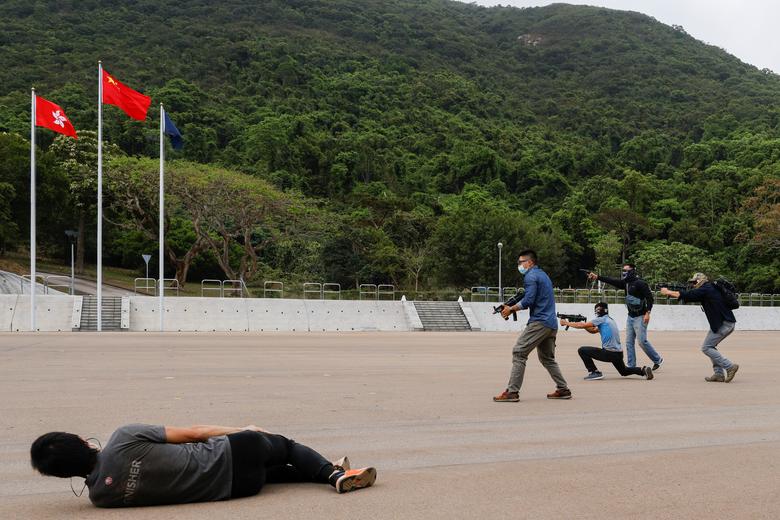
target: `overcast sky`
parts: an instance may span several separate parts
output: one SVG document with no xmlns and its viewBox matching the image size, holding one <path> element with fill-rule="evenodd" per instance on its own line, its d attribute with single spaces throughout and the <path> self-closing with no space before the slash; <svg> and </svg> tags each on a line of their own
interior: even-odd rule
<svg viewBox="0 0 780 520">
<path fill-rule="evenodd" d="M 692 36 L 709 44 L 720 47 L 745 62 L 756 66 L 760 69 L 768 68 L 780 74 L 780 30 L 777 25 L 780 20 L 780 1 L 776 0 L 594 0 L 588 1 L 562 0 L 566 3 L 597 6 L 644 13 L 668 25 L 680 25 Z M 505 0 L 501 1 L 475 0 L 477 4 L 486 6 L 505 5 L 520 7 L 542 6 L 557 2 L 542 0 Z"/>
</svg>

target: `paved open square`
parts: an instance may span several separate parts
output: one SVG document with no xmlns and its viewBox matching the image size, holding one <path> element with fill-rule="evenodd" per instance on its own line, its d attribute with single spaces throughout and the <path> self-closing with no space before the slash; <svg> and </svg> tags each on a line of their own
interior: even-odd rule
<svg viewBox="0 0 780 520">
<path fill-rule="evenodd" d="M 605 380 L 588 382 L 576 347 L 599 340 L 581 331 L 559 332 L 557 358 L 575 396 L 570 401 L 550 401 L 544 395 L 555 387 L 535 356 L 530 357 L 520 403 L 493 403 L 491 397 L 504 389 L 509 374 L 515 333 L 332 333 L 192 334 L 80 333 L 0 334 L 0 519 L 81 518 L 141 519 L 294 518 L 551 518 L 777 519 L 780 515 L 780 345 L 777 332 L 736 332 L 721 344 L 724 354 L 742 367 L 731 384 L 704 382 L 712 367 L 699 349 L 704 332 L 652 332 L 649 338 L 666 359 L 652 382 L 636 377 L 621 378 L 611 366 L 601 365 Z M 40 476 L 29 467 L 29 445 L 39 434 L 58 429 L 106 441 L 115 427 L 133 422 L 187 426 L 192 424 L 257 425 L 313 447 L 332 460 L 347 454 L 355 466 L 372 465 L 379 470 L 375 488 L 338 496 L 329 486 L 313 484 L 267 485 L 258 496 L 226 502 L 105 511 L 72 494 L 67 480 Z M 74 478 L 78 490 L 84 481 Z"/>
</svg>

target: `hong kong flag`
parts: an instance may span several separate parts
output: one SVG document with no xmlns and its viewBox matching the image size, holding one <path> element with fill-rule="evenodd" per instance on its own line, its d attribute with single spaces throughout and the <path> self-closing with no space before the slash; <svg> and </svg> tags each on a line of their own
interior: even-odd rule
<svg viewBox="0 0 780 520">
<path fill-rule="evenodd" d="M 65 115 L 63 110 L 57 105 L 37 95 L 35 97 L 36 101 L 35 114 L 36 126 L 45 127 L 54 131 L 77 139 L 77 133 L 70 121 Z"/>
<path fill-rule="evenodd" d="M 103 69 L 102 73 L 103 103 L 117 106 L 125 112 L 128 116 L 137 120 L 145 120 L 148 109 L 151 103 L 151 98 L 136 91 L 128 87 L 117 80 Z"/>
</svg>

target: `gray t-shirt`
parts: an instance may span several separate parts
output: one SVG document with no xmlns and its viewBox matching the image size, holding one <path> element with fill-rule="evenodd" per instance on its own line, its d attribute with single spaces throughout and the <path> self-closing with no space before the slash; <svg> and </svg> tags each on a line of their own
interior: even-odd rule
<svg viewBox="0 0 780 520">
<path fill-rule="evenodd" d="M 130 424 L 122 427 L 115 431 L 104 448 L 98 455 L 96 466 L 87 478 L 90 499 L 97 507 L 126 507 L 222 500 L 230 497 L 232 482 L 232 460 L 229 441 L 226 436 L 211 437 L 207 442 L 175 444 L 166 443 L 165 427 L 140 424 Z"/>
<path fill-rule="evenodd" d="M 617 352 L 622 352 L 622 348 L 620 340 L 619 330 L 614 320 L 607 315 L 594 318 L 589 321 L 595 326 L 598 327 L 602 342 L 602 347 L 606 350 Z"/>
</svg>

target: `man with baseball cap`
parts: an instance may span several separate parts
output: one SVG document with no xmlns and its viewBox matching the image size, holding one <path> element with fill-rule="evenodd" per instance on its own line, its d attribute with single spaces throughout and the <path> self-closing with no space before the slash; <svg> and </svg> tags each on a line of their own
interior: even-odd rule
<svg viewBox="0 0 780 520">
<path fill-rule="evenodd" d="M 712 376 L 705 377 L 706 382 L 731 382 L 739 369 L 739 365 L 732 362 L 720 353 L 717 347 L 721 341 L 731 334 L 735 330 L 736 319 L 732 311 L 726 304 L 720 290 L 711 282 L 704 273 L 696 272 L 688 282 L 692 289 L 681 291 L 673 291 L 666 288 L 661 288 L 661 293 L 688 302 L 700 302 L 709 324 L 710 328 L 701 347 L 702 352 L 711 359 L 714 372 Z"/>
</svg>

